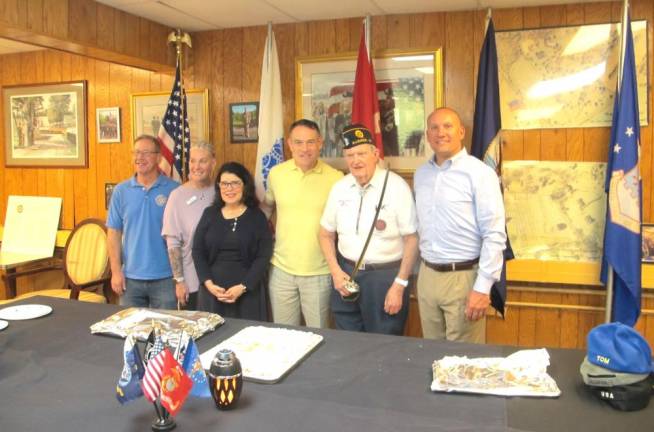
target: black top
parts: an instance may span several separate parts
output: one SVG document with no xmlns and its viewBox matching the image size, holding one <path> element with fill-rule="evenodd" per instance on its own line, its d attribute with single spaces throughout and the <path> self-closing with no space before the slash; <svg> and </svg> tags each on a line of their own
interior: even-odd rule
<svg viewBox="0 0 654 432">
<path fill-rule="evenodd" d="M 267 316 L 265 278 L 272 253 L 272 237 L 265 215 L 257 208 L 248 208 L 239 218 L 225 219 L 220 209 L 216 205 L 206 208 L 196 228 L 192 252 L 200 283 L 198 305 L 198 309 L 218 313 L 225 317 L 237 317 L 261 320 L 265 320 Z M 203 283 L 209 279 L 224 289 L 241 283 L 247 287 L 247 292 L 240 297 L 235 304 L 219 302 L 206 288 Z"/>
<path fill-rule="evenodd" d="M 246 286 L 248 290 L 256 290 L 265 274 L 272 255 L 272 236 L 265 216 L 259 208 L 248 208 L 238 219 L 236 230 L 238 237 L 241 258 L 248 271 L 241 283 Z M 212 278 L 211 273 L 211 265 L 217 261 L 218 255 L 222 249 L 227 235 L 232 230 L 234 219 L 226 220 L 223 216 L 221 211 L 215 204 L 205 210 L 198 223 L 194 237 L 192 254 L 199 280 L 201 284 Z"/>
</svg>

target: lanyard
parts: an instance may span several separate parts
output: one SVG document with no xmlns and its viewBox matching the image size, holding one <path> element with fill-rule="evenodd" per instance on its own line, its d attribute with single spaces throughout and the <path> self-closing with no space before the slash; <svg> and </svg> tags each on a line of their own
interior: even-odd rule
<svg viewBox="0 0 654 432">
<path fill-rule="evenodd" d="M 385 193 L 390 170 L 388 169 L 385 176 L 383 186 L 378 204 L 376 210 L 374 218 L 368 234 L 367 238 L 360 256 L 350 276 L 350 280 L 354 280 L 362 263 L 374 230 L 382 205 L 383 200 Z M 362 202 L 363 196 L 362 194 L 361 200 Z M 358 228 L 358 221 L 357 226 Z"/>
</svg>

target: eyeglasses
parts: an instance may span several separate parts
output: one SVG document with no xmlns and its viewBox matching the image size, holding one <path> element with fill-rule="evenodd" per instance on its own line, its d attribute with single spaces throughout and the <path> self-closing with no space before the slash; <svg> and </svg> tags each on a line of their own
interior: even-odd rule
<svg viewBox="0 0 654 432">
<path fill-rule="evenodd" d="M 158 151 L 136 150 L 135 149 L 132 153 L 134 157 L 141 157 L 141 156 L 145 157 L 159 153 Z"/>
<path fill-rule="evenodd" d="M 220 183 L 219 181 L 219 187 L 222 189 L 237 189 L 243 186 L 243 183 L 240 181 L 225 182 L 221 181 Z"/>
</svg>

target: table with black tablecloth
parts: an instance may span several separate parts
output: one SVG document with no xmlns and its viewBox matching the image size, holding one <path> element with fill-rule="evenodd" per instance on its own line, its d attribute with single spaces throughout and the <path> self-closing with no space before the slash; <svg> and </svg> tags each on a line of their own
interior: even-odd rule
<svg viewBox="0 0 654 432">
<path fill-rule="evenodd" d="M 654 423 L 654 403 L 644 410 L 631 413 L 615 411 L 588 393 L 582 384 L 578 371 L 584 352 L 577 350 L 550 349 L 551 365 L 548 371 L 560 387 L 562 395 L 557 399 L 525 398 L 507 398 L 477 395 L 436 393 L 430 391 L 432 362 L 446 355 L 505 356 L 517 350 L 513 347 L 428 341 L 424 339 L 311 329 L 324 336 L 324 343 L 278 384 L 245 383 L 239 405 L 232 411 L 217 411 L 211 399 L 189 399 L 177 417 L 178 431 L 355 431 L 359 432 L 456 430 L 461 431 L 625 431 L 652 430 Z M 89 326 L 117 311 L 120 307 L 41 297 L 21 302 L 47 304 L 54 308 L 52 314 L 35 320 L 12 321 L 7 329 L 0 332 L 0 431 L 148 431 L 155 414 L 152 405 L 142 398 L 121 407 L 115 397 L 115 387 L 122 368 L 123 339 L 89 334 Z M 224 325 L 197 341 L 202 353 L 246 326 L 262 323 L 229 319 Z"/>
</svg>

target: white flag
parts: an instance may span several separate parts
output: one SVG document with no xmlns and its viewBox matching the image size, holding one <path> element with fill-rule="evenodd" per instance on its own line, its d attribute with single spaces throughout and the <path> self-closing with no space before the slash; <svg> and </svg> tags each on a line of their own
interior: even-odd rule
<svg viewBox="0 0 654 432">
<path fill-rule="evenodd" d="M 270 169 L 275 165 L 283 161 L 283 143 L 284 135 L 281 85 L 279 64 L 274 33 L 270 29 L 266 42 L 262 66 L 258 131 L 259 136 L 255 174 L 255 181 L 257 197 L 263 202 L 267 185 L 267 180 Z"/>
</svg>

